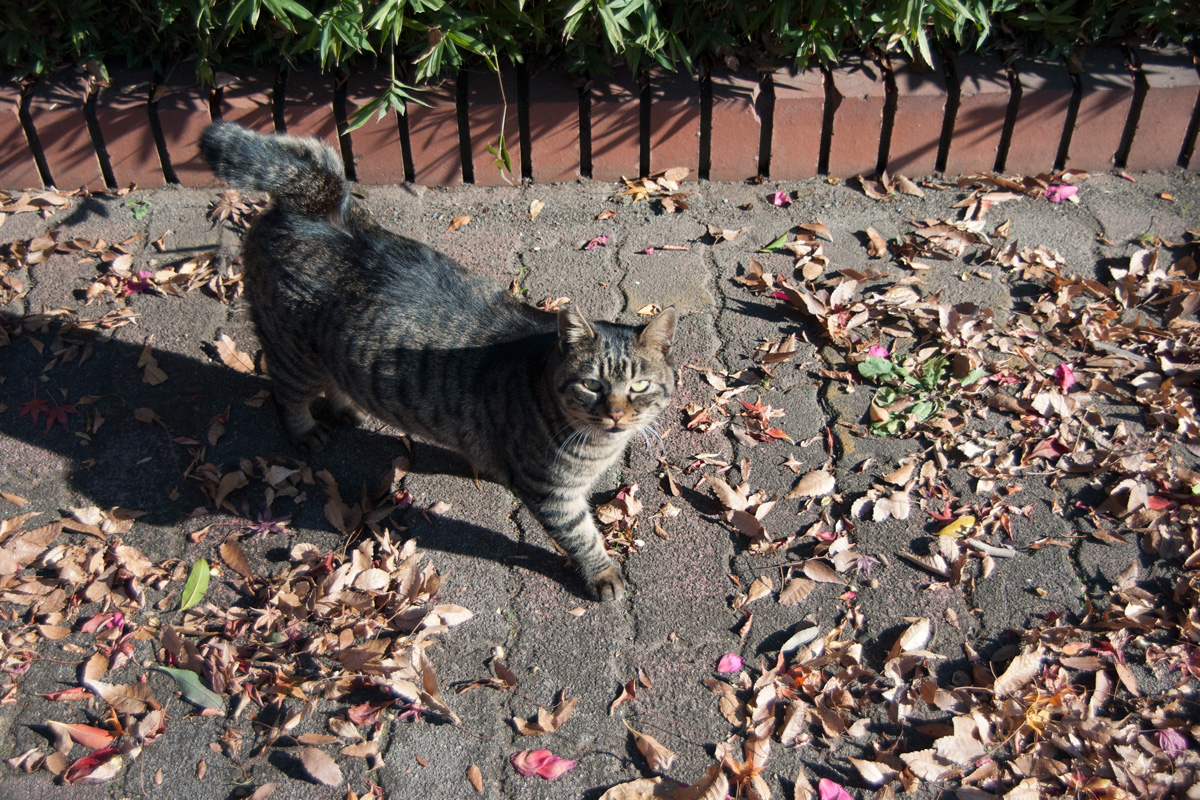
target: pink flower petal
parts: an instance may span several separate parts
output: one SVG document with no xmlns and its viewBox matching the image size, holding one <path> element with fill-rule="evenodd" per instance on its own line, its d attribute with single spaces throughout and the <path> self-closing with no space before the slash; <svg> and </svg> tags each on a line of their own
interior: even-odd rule
<svg viewBox="0 0 1200 800">
<path fill-rule="evenodd" d="M 557 757 L 547 750 L 525 750 L 514 754 L 510 757 L 510 761 L 519 773 L 526 776 L 537 775 L 547 780 L 554 780 L 575 766 L 576 762 Z"/>
<path fill-rule="evenodd" d="M 842 786 L 830 780 L 822 778 L 819 782 L 818 790 L 820 800 L 853 800 Z"/>
<path fill-rule="evenodd" d="M 724 655 L 720 660 L 717 666 L 717 672 L 724 674 L 739 672 L 743 667 L 743 659 L 738 655 L 732 652 Z"/>
<path fill-rule="evenodd" d="M 784 190 L 780 190 L 773 195 L 771 201 L 774 205 L 782 207 L 789 205 L 791 201 L 788 192 Z"/>
<path fill-rule="evenodd" d="M 1045 191 L 1045 197 L 1051 202 L 1057 203 L 1065 200 L 1078 193 L 1078 187 L 1073 185 L 1066 184 L 1064 185 L 1053 185 L 1048 187 Z"/>
<path fill-rule="evenodd" d="M 1069 365 L 1065 364 L 1061 364 L 1055 367 L 1054 374 L 1054 380 L 1059 387 L 1065 394 L 1075 382 L 1073 371 Z"/>
<path fill-rule="evenodd" d="M 889 352 L 887 347 L 882 345 L 874 345 L 868 349 L 868 355 L 876 357 L 885 358 L 889 357 Z"/>
<path fill-rule="evenodd" d="M 655 248 L 652 246 L 648 246 L 641 252 L 644 254 L 651 255 L 655 252 Z"/>
</svg>

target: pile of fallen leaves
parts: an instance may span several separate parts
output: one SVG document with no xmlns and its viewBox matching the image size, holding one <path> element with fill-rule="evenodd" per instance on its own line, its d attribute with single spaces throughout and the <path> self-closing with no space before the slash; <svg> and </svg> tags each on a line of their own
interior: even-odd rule
<svg viewBox="0 0 1200 800">
<path fill-rule="evenodd" d="M 740 786 L 739 797 L 770 797 L 761 777 L 773 741 L 784 747 L 807 745 L 819 738 L 831 745 L 844 738 L 861 740 L 874 733 L 866 757 L 847 757 L 852 773 L 884 799 L 927 783 L 954 783 L 958 795 L 980 798 L 1190 796 L 1200 777 L 1200 758 L 1193 744 L 1200 732 L 1192 710 L 1194 681 L 1200 677 L 1200 617 L 1197 612 L 1200 584 L 1196 574 L 1177 580 L 1169 602 L 1154 606 L 1155 597 L 1139 586 L 1136 566 L 1122 576 L 1103 611 L 1089 610 L 1077 625 L 1055 614 L 985 660 L 964 642 L 968 671 L 956 671 L 949 683 L 939 679 L 936 664 L 955 655 L 929 651 L 934 626 L 929 618 L 914 618 L 892 644 L 880 673 L 863 665 L 862 617 L 852 608 L 829 632 L 803 621 L 773 659 L 756 669 L 742 669 L 741 660 L 731 654 L 718 665 L 719 672 L 737 672 L 732 678 L 706 680 L 735 735 L 716 752 L 731 780 Z M 1159 688 L 1146 692 L 1139 684 L 1134 661 L 1153 669 Z M 802 772 L 797 779 L 797 798 L 814 796 Z M 621 795 L 630 798 L 660 796 L 648 793 Z"/>
<path fill-rule="evenodd" d="M 770 273 L 754 258 L 734 281 L 783 303 L 807 320 L 857 370 L 818 370 L 823 377 L 853 385 L 864 379 L 879 385 L 863 426 L 841 422 L 862 436 L 871 431 L 926 439 L 926 448 L 894 467 L 863 494 L 834 496 L 805 537 L 771 537 L 761 522 L 778 500 L 741 484 L 707 478 L 732 528 L 749 537 L 752 552 L 779 553 L 814 538 L 812 557 L 783 566 L 777 602 L 794 603 L 817 573 L 848 584 L 845 613 L 829 632 L 803 621 L 768 663 L 708 684 L 736 735 L 717 754 L 739 797 L 769 797 L 761 777 L 773 741 L 784 747 L 872 735 L 866 758 L 849 757 L 852 772 L 882 799 L 929 782 L 954 785 L 959 796 L 978 798 L 1192 796 L 1200 773 L 1193 705 L 1200 664 L 1199 595 L 1200 535 L 1196 510 L 1200 476 L 1172 454 L 1181 446 L 1200 456 L 1193 387 L 1200 344 L 1200 286 L 1192 241 L 1143 243 L 1107 283 L 1069 274 L 1061 256 L 1046 247 L 1021 248 L 1005 224 L 991 227 L 985 213 L 996 203 L 1073 197 L 1085 175 L 1062 173 L 1025 179 L 969 178 L 960 220 L 923 220 L 892 243 L 866 230 L 868 255 L 920 272 L 932 261 L 973 260 L 972 278 L 995 279 L 991 269 L 1042 289 L 1027 315 L 1002 326 L 990 311 L 921 294 L 921 281 L 884 272 L 814 268 L 812 231 L 777 238 L 767 252 L 792 251 L 796 276 Z M 1085 475 L 1108 490 L 1094 507 L 1074 498 L 1054 512 L 1078 515 L 1083 537 L 1122 546 L 1138 535 L 1144 553 L 1185 568 L 1149 582 L 1132 565 L 1107 598 L 1093 598 L 1078 620 L 1054 612 L 985 659 L 964 642 L 964 654 L 931 652 L 932 620 L 916 617 L 893 644 L 880 672 L 863 664 L 862 621 L 850 572 L 870 573 L 870 561 L 856 555 L 844 536 L 865 520 L 907 519 L 916 509 L 943 523 L 942 529 L 903 559 L 932 578 L 931 588 L 970 590 L 996 571 L 997 561 L 1049 546 L 1074 547 L 1062 537 L 1042 536 L 1022 549 L 1013 541 L 1011 522 L 1032 512 L 1007 500 L 1030 475 L 1052 480 Z M 727 423 L 715 413 L 771 372 L 761 363 L 727 385 L 728 374 L 702 369 L 718 395 L 685 411 L 688 428 L 706 432 Z M 732 601 L 743 612 L 742 639 L 753 620 L 752 603 L 773 596 L 777 585 L 765 574 Z M 973 477 L 982 502 L 963 502 L 943 482 L 942 474 L 954 463 Z M 867 196 L 889 200 L 893 192 L 921 194 L 915 184 L 886 177 L 862 183 Z M 835 484 L 819 470 L 807 474 L 787 498 L 828 496 Z M 1106 417 L 1099 402 L 1141 408 L 1145 427 Z M 935 668 L 939 660 L 965 657 L 967 666 L 947 682 Z M 796 798 L 817 796 L 802 773 L 796 780 Z M 678 795 L 631 786 L 625 798 Z M 834 798 L 841 787 L 822 780 L 819 797 Z M 747 445 L 746 434 L 731 426 L 728 434 Z M 769 354 L 785 352 L 776 342 L 762 348 Z"/>
<path fill-rule="evenodd" d="M 6 760 L 10 767 L 28 771 L 46 769 L 66 782 L 111 780 L 157 738 L 170 735 L 173 720 L 188 712 L 161 683 L 148 682 L 137 661 L 152 652 L 153 670 L 165 674 L 193 713 L 246 720 L 246 727 L 230 725 L 219 739 L 223 754 L 245 775 L 275 747 L 298 747 L 299 763 L 315 782 L 335 786 L 343 782 L 340 766 L 326 751 L 333 747 L 341 757 L 365 759 L 369 770 L 381 767 L 380 748 L 390 718 L 458 721 L 439 695 L 437 678 L 424 652 L 436 635 L 471 618 L 469 609 L 437 602 L 442 578 L 416 549 L 415 539 L 401 543 L 377 514 L 344 504 L 329 473 L 312 474 L 304 464 L 282 465 L 259 460 L 267 510 L 277 497 L 303 503 L 299 487 L 320 480 L 327 498 L 326 514 L 359 543 L 347 551 L 322 552 L 306 542 L 293 546 L 286 566 L 271 575 L 256 567 L 241 538 L 286 531 L 286 518 L 214 524 L 192 535 L 196 541 L 221 528 L 235 527 L 214 549 L 223 567 L 204 560 L 154 563 L 124 541 L 141 513 L 124 509 L 79 508 L 52 522 L 29 529 L 37 511 L 0 522 L 0 602 L 25 609 L 23 623 L 9 626 L 0 653 L 0 666 L 12 681 L 2 691 L 13 698 L 42 641 L 51 640 L 81 663 L 80 684 L 47 696 L 63 704 L 62 719 L 46 721 L 56 736 L 51 752 L 37 747 Z M 219 476 L 213 506 L 231 508 L 226 495 L 249 484 L 245 463 L 232 480 Z M 291 733 L 314 715 L 330 733 Z M 391 498 L 404 497 L 391 489 L 402 473 L 395 470 L 385 479 Z M 80 722 L 80 709 L 71 701 L 88 701 L 88 722 Z M 72 753 L 77 743 L 87 751 L 82 757 Z"/>
<path fill-rule="evenodd" d="M 101 273 L 84 291 L 88 302 L 95 300 L 123 300 L 132 295 L 145 293 L 175 296 L 203 287 L 223 302 L 229 302 L 241 294 L 241 276 L 228 265 L 222 265 L 216 253 L 204 253 L 171 265 L 159 265 L 152 259 L 139 268 L 135 266 L 135 254 L 131 246 L 145 238 L 144 232 L 112 245 L 100 238 L 95 241 L 79 238 L 62 240 L 59 231 L 55 230 L 30 240 L 11 242 L 0 246 L 0 301 L 6 304 L 24 297 L 28 289 L 16 271 L 44 263 L 54 254 L 76 255 L 80 264 L 97 264 Z M 166 247 L 160 239 L 153 245 L 161 251 Z"/>
<path fill-rule="evenodd" d="M 655 200 L 664 213 L 672 213 L 686 211 L 689 207 L 685 199 L 691 193 L 681 191 L 680 184 L 692 171 L 685 167 L 673 167 L 633 180 L 624 177 L 625 189 L 618 194 L 618 198 L 631 198 L 632 203 L 644 200 Z"/>
</svg>

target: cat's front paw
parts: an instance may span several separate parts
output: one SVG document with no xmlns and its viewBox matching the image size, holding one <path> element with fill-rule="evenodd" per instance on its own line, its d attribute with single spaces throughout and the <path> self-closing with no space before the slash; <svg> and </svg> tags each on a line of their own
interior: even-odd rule
<svg viewBox="0 0 1200 800">
<path fill-rule="evenodd" d="M 320 423 L 316 423 L 304 433 L 292 436 L 296 445 L 310 453 L 314 454 L 320 452 L 327 443 L 330 437 L 330 431 L 328 427 Z"/>
<path fill-rule="evenodd" d="M 334 410 L 333 419 L 339 424 L 354 427 L 361 425 L 367 419 L 367 415 L 363 412 L 351 406 L 347 406 Z"/>
<path fill-rule="evenodd" d="M 589 588 L 594 598 L 603 602 L 613 601 L 622 597 L 625 591 L 625 581 L 619 568 L 615 564 L 608 567 L 592 578 L 589 582 Z"/>
</svg>

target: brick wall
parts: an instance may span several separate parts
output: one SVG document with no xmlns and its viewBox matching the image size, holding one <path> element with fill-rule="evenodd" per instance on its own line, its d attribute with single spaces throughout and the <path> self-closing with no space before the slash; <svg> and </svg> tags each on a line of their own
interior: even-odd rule
<svg viewBox="0 0 1200 800">
<path fill-rule="evenodd" d="M 318 136 L 342 147 L 350 176 L 364 183 L 497 184 L 506 180 L 559 181 L 585 177 L 608 181 L 674 166 L 692 167 L 694 178 L 715 180 L 796 179 L 822 174 L 842 179 L 886 169 L 911 175 L 989 171 L 1036 173 L 1066 167 L 1086 170 L 1200 168 L 1195 151 L 1200 118 L 1200 77 L 1194 59 L 1184 51 L 1096 48 L 1072 63 L 1028 57 L 1006 63 L 994 56 L 966 56 L 928 67 L 895 57 L 886 62 L 851 56 L 830 71 L 715 72 L 703 79 L 674 73 L 617 74 L 587 81 L 551 71 L 525 75 L 522 68 L 454 75 L 422 95 L 430 106 L 411 104 L 406 115 L 390 114 L 350 133 L 340 124 L 381 85 L 379 75 L 357 73 L 340 85 L 317 73 L 251 70 L 237 76 L 219 75 L 216 89 L 199 88 L 187 66 L 164 79 L 143 71 L 115 71 L 104 86 L 76 74 L 59 74 L 23 86 L 0 80 L 0 188 L 111 186 L 209 185 L 212 177 L 196 152 L 197 136 L 216 114 L 259 130 Z M 500 175 L 486 146 L 494 144 L 503 124 L 513 173 Z"/>
</svg>

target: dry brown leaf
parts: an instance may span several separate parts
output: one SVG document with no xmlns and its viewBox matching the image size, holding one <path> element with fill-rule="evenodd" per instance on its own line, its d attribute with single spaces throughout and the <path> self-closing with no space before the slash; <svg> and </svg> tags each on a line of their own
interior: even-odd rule
<svg viewBox="0 0 1200 800">
<path fill-rule="evenodd" d="M 868 255 L 872 258 L 881 258 L 887 255 L 888 251 L 887 241 L 872 227 L 868 227 L 865 232 L 868 238 Z"/>
<path fill-rule="evenodd" d="M 831 494 L 835 488 L 836 480 L 833 475 L 821 468 L 803 476 L 787 494 L 784 498 L 789 499 L 824 496 Z"/>
<path fill-rule="evenodd" d="M 151 702 L 155 701 L 151 686 L 147 683 L 138 683 L 127 685 L 114 685 L 96 681 L 85 681 L 86 687 L 110 705 L 117 712 L 123 714 L 139 714 L 145 712 Z"/>
<path fill-rule="evenodd" d="M 969 716 L 958 716 L 953 719 L 954 734 L 939 738 L 935 742 L 935 751 L 942 759 L 963 765 L 969 765 L 974 763 L 988 752 L 982 740 L 975 738 L 976 724 L 973 718 Z"/>
<path fill-rule="evenodd" d="M 874 179 L 861 176 L 858 179 L 865 195 L 872 199 L 879 200 L 888 199 L 891 192 L 890 187 L 884 182 Z"/>
<path fill-rule="evenodd" d="M 938 781 L 951 769 L 949 765 L 940 761 L 934 750 L 929 749 L 900 754 L 900 757 L 912 772 L 921 779 L 929 781 Z"/>
<path fill-rule="evenodd" d="M 331 717 L 327 723 L 330 730 L 337 736 L 343 739 L 356 740 L 362 740 L 363 738 L 356 725 L 347 719 L 340 717 Z"/>
<path fill-rule="evenodd" d="M 849 760 L 858 771 L 861 778 L 869 785 L 873 787 L 880 787 L 894 779 L 899 774 L 896 769 L 883 763 L 850 757 Z"/>
<path fill-rule="evenodd" d="M 109 658 L 103 653 L 97 652 L 87 660 L 83 668 L 81 680 L 85 683 L 98 681 L 103 678 L 109 668 Z"/>
<path fill-rule="evenodd" d="M 1135 675 L 1126 663 L 1119 661 L 1115 661 L 1114 665 L 1118 678 L 1128 691 L 1136 697 L 1140 697 L 1141 695 Z"/>
<path fill-rule="evenodd" d="M 911 478 L 916 466 L 916 462 L 910 462 L 883 476 L 882 480 L 891 484 L 902 487 L 906 485 Z"/>
<path fill-rule="evenodd" d="M 752 602 L 770 594 L 774 588 L 772 579 L 768 576 L 760 576 L 753 581 L 747 593 L 748 598 L 748 602 Z"/>
<path fill-rule="evenodd" d="M 932 625 L 928 618 L 921 617 L 919 618 L 905 618 L 910 624 L 897 640 L 889 654 L 889 660 L 901 653 L 924 650 L 932 638 Z"/>
<path fill-rule="evenodd" d="M 610 705 L 609 714 L 612 715 L 616 708 L 625 703 L 635 699 L 636 695 L 636 679 L 628 682 L 622 686 L 618 695 Z"/>
<path fill-rule="evenodd" d="M 247 800 L 265 800 L 273 794 L 279 786 L 275 783 L 267 783 L 258 787 L 250 796 Z"/>
<path fill-rule="evenodd" d="M 596 220 L 601 221 L 607 220 L 617 216 L 618 212 L 611 210 L 605 210 L 596 215 Z"/>
<path fill-rule="evenodd" d="M 518 682 L 514 672 L 499 658 L 494 658 L 490 664 L 496 676 L 509 688 L 517 688 Z"/>
<path fill-rule="evenodd" d="M 812 622 L 802 622 L 798 628 L 780 647 L 780 652 L 784 654 L 788 654 L 813 641 L 820 635 L 820 628 Z"/>
<path fill-rule="evenodd" d="M 233 539 L 228 539 L 220 546 L 219 551 L 221 558 L 228 566 L 248 581 L 254 573 L 244 549 L 239 542 Z"/>
<path fill-rule="evenodd" d="M 717 226 L 707 225 L 707 233 L 714 238 L 714 244 L 724 241 L 732 242 L 740 235 L 751 230 L 753 226 L 745 226 L 735 229 L 724 229 Z"/>
<path fill-rule="evenodd" d="M 327 786 L 339 786 L 344 780 L 340 769 L 334 760 L 324 752 L 314 747 L 308 746 L 301 752 L 300 759 L 305 770 L 314 781 Z"/>
<path fill-rule="evenodd" d="M 153 355 L 151 350 L 152 344 L 151 339 L 148 338 L 137 363 L 138 368 L 144 368 L 143 377 L 143 382 L 153 386 L 159 385 L 165 382 L 168 378 L 167 374 L 158 366 L 157 360 Z"/>
<path fill-rule="evenodd" d="M 803 231 L 807 231 L 815 235 L 828 241 L 833 241 L 832 236 L 829 230 L 823 223 L 817 221 L 815 222 L 802 224 L 798 227 Z"/>
<path fill-rule="evenodd" d="M 746 498 L 741 495 L 728 485 L 724 480 L 717 476 L 706 476 L 706 478 L 720 502 L 729 510 L 744 510 L 748 504 Z"/>
<path fill-rule="evenodd" d="M 470 223 L 472 218 L 468 215 L 460 215 L 454 217 L 445 232 L 452 232 L 457 230 Z"/>
<path fill-rule="evenodd" d="M 39 633 L 48 640 L 53 641 L 58 641 L 68 636 L 72 630 L 70 627 L 57 625 L 40 624 L 36 626 Z"/>
<path fill-rule="evenodd" d="M 379 755 L 378 746 L 375 741 L 362 741 L 346 746 L 339 750 L 339 754 L 347 757 L 367 759 Z M 417 757 L 419 762 L 422 757 L 418 755 Z"/>
<path fill-rule="evenodd" d="M 534 717 L 528 720 L 516 717 L 512 718 L 511 722 L 519 733 L 530 736 L 538 736 L 548 733 L 553 733 L 572 716 L 578 701 L 578 697 L 568 699 L 562 696 L 552 711 L 540 707 Z"/>
<path fill-rule="evenodd" d="M 810 559 L 804 562 L 803 570 L 805 575 L 813 581 L 827 583 L 846 584 L 845 579 L 826 563 L 818 559 Z"/>
<path fill-rule="evenodd" d="M 239 350 L 233 340 L 227 335 L 223 334 L 214 344 L 219 357 L 223 363 L 241 373 L 248 374 L 253 374 L 255 370 L 252 357 L 248 354 Z"/>
<path fill-rule="evenodd" d="M 662 745 L 650 735 L 644 734 L 632 728 L 627 721 L 622 721 L 633 737 L 635 744 L 646 760 L 651 770 L 657 772 L 664 772 L 669 770 L 675 758 L 676 754 Z"/>
<path fill-rule="evenodd" d="M 660 798 L 671 798 L 674 794 L 674 781 L 664 785 L 663 778 L 657 776 L 653 778 L 643 778 L 613 786 L 604 792 L 599 800 L 656 800 Z"/>
<path fill-rule="evenodd" d="M 894 491 L 887 498 L 890 504 L 891 516 L 896 519 L 905 520 L 909 518 L 911 511 L 911 499 L 907 493 L 900 491 Z"/>
<path fill-rule="evenodd" d="M 545 202 L 539 199 L 535 199 L 531 202 L 529 214 L 530 213 L 530 220 L 535 220 L 544 208 Z"/>
<path fill-rule="evenodd" d="M 114 735 L 110 731 L 84 724 L 69 724 L 51 720 L 45 720 L 47 724 L 55 734 L 56 742 L 56 750 L 65 754 L 69 753 L 72 741 L 93 750 L 105 747 L 113 741 Z"/>
<path fill-rule="evenodd" d="M 993 689 L 995 697 L 999 699 L 1014 693 L 1028 684 L 1035 678 L 1041 667 L 1044 657 L 1044 652 L 1040 649 L 1015 657 L 1002 675 L 996 679 Z"/>
<path fill-rule="evenodd" d="M 720 764 L 713 764 L 708 768 L 704 777 L 690 786 L 678 788 L 670 800 L 724 800 L 728 796 L 729 784 Z M 763 799 L 769 800 L 769 795 Z"/>
<path fill-rule="evenodd" d="M 779 602 L 786 606 L 797 605 L 809 596 L 817 584 L 813 581 L 805 578 L 792 578 L 783 588 L 780 593 Z"/>
<path fill-rule="evenodd" d="M 467 771 L 467 778 L 474 790 L 478 793 L 482 793 L 484 789 L 482 776 L 480 768 L 476 764 L 471 764 Z"/>
<path fill-rule="evenodd" d="M 902 175 L 896 175 L 893 179 L 893 186 L 897 192 L 908 195 L 919 197 L 924 197 L 925 193 L 910 179 Z"/>
</svg>

